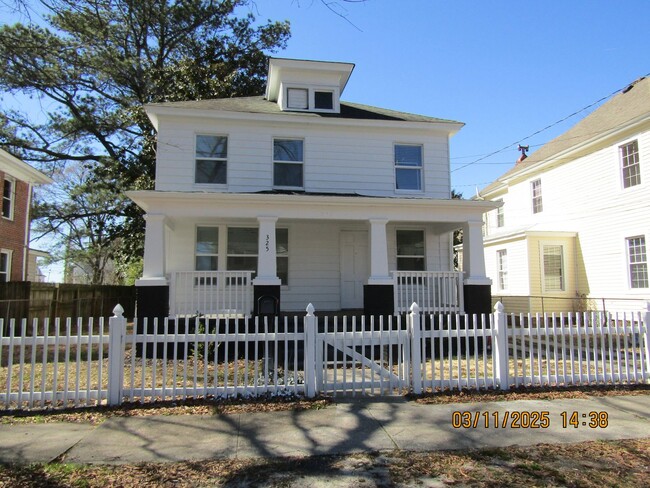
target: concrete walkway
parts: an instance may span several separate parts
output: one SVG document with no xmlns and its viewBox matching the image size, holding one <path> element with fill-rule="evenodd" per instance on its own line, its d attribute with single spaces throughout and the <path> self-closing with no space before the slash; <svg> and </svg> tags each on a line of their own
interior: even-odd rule
<svg viewBox="0 0 650 488">
<path fill-rule="evenodd" d="M 104 463 L 111 464 L 233 458 L 322 455 L 399 449 L 420 451 L 527 445 L 542 443 L 571 443 L 601 439 L 650 438 L 650 395 L 582 399 L 536 400 L 438 405 L 422 405 L 402 399 L 342 399 L 326 408 L 318 410 L 208 416 L 159 416 L 111 418 L 98 426 L 68 423 L 0 425 L 0 463 L 47 462 L 57 460 L 72 463 Z M 463 420 L 455 412 L 472 412 L 464 416 L 473 424 L 468 428 L 453 428 L 452 419 Z M 538 422 L 539 428 L 523 427 L 538 413 L 547 412 L 548 427 L 545 421 Z M 601 427 L 590 428 L 590 412 L 605 412 L 600 417 Z M 575 411 L 579 427 L 563 426 L 563 411 L 568 422 Z M 513 412 L 523 413 L 521 428 L 517 428 Z"/>
</svg>

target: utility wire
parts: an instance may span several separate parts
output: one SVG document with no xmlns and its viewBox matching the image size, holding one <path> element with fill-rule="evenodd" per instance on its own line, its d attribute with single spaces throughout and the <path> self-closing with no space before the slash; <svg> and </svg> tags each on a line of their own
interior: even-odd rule
<svg viewBox="0 0 650 488">
<path fill-rule="evenodd" d="M 547 130 L 559 124 L 596 105 L 597 105 L 629 87 L 631 83 L 627 83 L 623 88 L 619 89 L 604 97 L 600 98 L 600 99 L 561 119 L 517 141 L 507 145 L 502 148 L 481 157 L 471 162 L 454 169 L 450 172 L 455 172 L 475 164 L 483 160 L 500 153 L 516 145 L 518 145 L 526 140 Z M 649 73 L 644 76 L 649 76 Z"/>
</svg>

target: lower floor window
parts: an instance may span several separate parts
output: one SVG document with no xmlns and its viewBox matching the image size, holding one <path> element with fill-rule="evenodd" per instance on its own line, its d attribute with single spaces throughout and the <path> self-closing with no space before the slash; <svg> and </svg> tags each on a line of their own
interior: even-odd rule
<svg viewBox="0 0 650 488">
<path fill-rule="evenodd" d="M 627 238 L 628 257 L 629 277 L 631 288 L 649 288 L 647 255 L 646 250 L 645 236 L 637 236 L 635 237 Z"/>
<path fill-rule="evenodd" d="M 425 271 L 425 243 L 423 230 L 397 230 L 396 234 L 397 248 L 397 271 Z"/>
<path fill-rule="evenodd" d="M 564 291 L 565 287 L 563 268 L 563 245 L 543 245 L 543 269 L 544 291 Z"/>
<path fill-rule="evenodd" d="M 499 290 L 507 290 L 508 286 L 507 273 L 507 250 L 497 250 L 498 284 Z"/>
<path fill-rule="evenodd" d="M 0 283 L 4 283 L 10 281 L 11 275 L 11 254 L 3 250 L 0 254 Z"/>
</svg>

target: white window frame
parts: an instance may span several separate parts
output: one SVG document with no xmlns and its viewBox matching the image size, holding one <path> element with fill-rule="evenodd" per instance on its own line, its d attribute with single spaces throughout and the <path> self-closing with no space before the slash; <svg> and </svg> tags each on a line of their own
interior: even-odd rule
<svg viewBox="0 0 650 488">
<path fill-rule="evenodd" d="M 414 143 L 405 143 L 397 142 L 393 144 L 393 160 L 395 184 L 395 191 L 399 193 L 424 193 L 424 148 L 422 144 Z M 416 147 L 420 147 L 420 161 L 419 166 L 415 166 L 400 164 L 398 164 L 396 151 L 398 147 L 405 147 L 403 146 Z M 418 177 L 419 188 L 415 189 L 408 188 L 408 189 L 398 188 L 398 171 L 417 171 L 419 178 Z"/>
<path fill-rule="evenodd" d="M 223 188 L 227 187 L 229 170 L 228 165 L 229 142 L 230 142 L 228 134 L 219 134 L 197 133 L 194 138 L 194 185 L 200 187 L 211 187 L 209 188 L 219 187 Z M 223 162 L 226 167 L 226 175 L 225 182 L 197 182 L 198 175 L 197 166 L 198 160 L 202 160 L 219 162 Z M 201 157 L 197 154 L 198 146 L 198 137 L 218 137 L 226 139 L 226 158 L 216 157 Z"/>
<path fill-rule="evenodd" d="M 290 249 L 291 251 L 290 237 L 291 233 L 287 227 L 276 227 L 276 268 L 278 271 L 278 276 L 281 280 L 281 286 L 289 286 L 290 264 Z M 278 236 L 278 231 L 287 231 L 287 251 L 282 253 L 278 252 L 277 248 Z M 287 273 L 286 280 L 283 280 L 279 273 L 280 268 L 278 264 L 280 259 L 286 259 L 287 263 Z"/>
<path fill-rule="evenodd" d="M 541 178 L 534 179 L 530 182 L 531 194 L 531 209 L 533 214 L 537 214 L 543 212 L 542 185 Z"/>
<path fill-rule="evenodd" d="M 565 250 L 565 244 L 558 242 L 540 242 L 540 266 L 542 290 L 545 292 L 554 292 L 561 293 L 566 291 L 567 285 Z M 550 287 L 547 284 L 547 272 L 545 264 L 545 248 L 560 248 L 560 288 Z"/>
<path fill-rule="evenodd" d="M 222 235 L 222 230 L 221 226 L 209 225 L 198 225 L 195 227 L 194 240 L 194 269 L 197 271 L 216 271 L 221 270 L 222 266 L 220 262 L 220 256 L 222 255 L 221 248 L 221 244 L 223 240 Z M 198 233 L 200 228 L 208 228 L 217 230 L 217 253 L 208 253 L 198 252 L 197 248 L 198 242 Z M 207 257 L 216 257 L 217 267 L 213 270 L 197 270 L 197 257 Z"/>
<path fill-rule="evenodd" d="M 503 201 L 504 200 L 500 199 L 495 201 L 500 202 L 503 204 L 501 206 L 496 209 L 496 226 L 497 228 L 501 228 L 505 226 L 505 218 Z"/>
<path fill-rule="evenodd" d="M 272 175 L 274 188 L 285 189 L 304 189 L 305 185 L 304 181 L 305 179 L 305 141 L 303 138 L 289 137 L 273 137 L 272 145 L 273 163 L 273 170 Z M 285 165 L 300 165 L 302 170 L 302 180 L 300 186 L 281 185 L 277 185 L 275 181 L 275 170 L 276 164 Z M 300 141 L 302 144 L 302 161 L 275 160 L 275 143 L 280 140 L 295 141 Z"/>
<path fill-rule="evenodd" d="M 2 217 L 8 220 L 14 220 L 15 207 L 16 193 L 16 180 L 8 175 L 5 175 L 3 183 L 2 211 Z M 5 206 L 5 202 L 8 202 L 9 210 L 6 214 L 4 210 Z M 5 191 L 7 187 L 7 184 L 9 184 L 9 195 L 7 196 Z"/>
<path fill-rule="evenodd" d="M 281 106 L 283 110 L 304 112 L 333 113 L 340 113 L 340 92 L 338 87 L 318 85 L 298 85 L 290 84 L 286 85 L 283 83 L 281 87 L 283 98 L 281 102 Z M 306 92 L 307 100 L 306 107 L 296 106 L 292 106 L 289 99 L 289 93 L 293 90 L 302 90 Z M 332 93 L 332 109 L 322 108 L 316 108 L 315 95 L 318 92 Z"/>
<path fill-rule="evenodd" d="M 425 229 L 420 228 L 399 228 L 395 230 L 395 243 L 396 265 L 398 271 L 427 271 L 427 258 L 426 254 L 427 246 L 426 240 L 427 238 Z M 422 235 L 423 250 L 421 255 L 414 254 L 410 255 L 403 255 L 399 254 L 399 245 L 398 236 L 400 232 L 420 232 Z M 401 270 L 399 266 L 399 262 L 400 258 L 418 259 L 422 259 L 422 270 Z"/>
<path fill-rule="evenodd" d="M 650 286 L 650 280 L 648 276 L 648 261 L 647 242 L 644 234 L 625 238 L 626 246 L 627 267 L 628 287 L 632 290 L 647 290 Z M 639 267 L 645 275 L 645 281 L 644 286 L 634 286 L 633 273 L 633 267 Z M 641 244 L 642 248 L 639 252 L 632 255 L 630 245 L 632 240 L 642 240 Z"/>
<path fill-rule="evenodd" d="M 304 87 L 286 87 L 286 105 L 287 109 L 294 110 L 309 110 L 309 97 L 309 89 Z M 297 106 L 292 104 L 291 92 L 304 94 L 304 104 L 300 103 Z M 300 99 L 302 102 L 302 95 Z"/>
<path fill-rule="evenodd" d="M 497 263 L 497 273 L 498 277 L 497 282 L 498 289 L 501 291 L 506 291 L 508 288 L 508 268 L 507 253 L 507 249 L 500 249 L 496 251 Z"/>
<path fill-rule="evenodd" d="M 4 249 L 0 249 L 0 255 L 6 256 L 6 269 L 0 268 L 0 283 L 3 283 L 11 281 L 12 259 L 13 250 Z M 0 263 L 1 265 L 1 260 Z"/>
<path fill-rule="evenodd" d="M 619 146 L 618 150 L 620 165 L 621 180 L 622 188 L 625 189 L 632 188 L 641 185 L 641 170 L 638 140 L 635 139 Z M 634 171 L 634 176 L 630 176 L 630 171 Z M 630 146 L 633 146 L 633 151 L 629 150 Z M 624 150 L 627 153 L 624 155 Z"/>
</svg>

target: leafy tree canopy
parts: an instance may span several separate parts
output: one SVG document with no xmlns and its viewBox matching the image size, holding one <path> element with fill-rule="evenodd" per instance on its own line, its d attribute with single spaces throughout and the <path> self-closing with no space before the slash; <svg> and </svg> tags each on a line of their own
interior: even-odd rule
<svg viewBox="0 0 650 488">
<path fill-rule="evenodd" d="M 47 13 L 44 24 L 17 24 L 0 27 L 0 91 L 37 97 L 47 109 L 35 119 L 20 110 L 3 110 L 0 114 L 0 146 L 36 166 L 51 172 L 72 164 L 82 166 L 87 177 L 83 189 L 111 195 L 104 210 L 110 217 L 104 224 L 110 239 L 121 241 L 121 252 L 128 258 L 136 257 L 142 250 L 144 226 L 140 211 L 130 202 L 115 203 L 126 189 L 152 189 L 155 170 L 154 130 L 143 110 L 143 103 L 253 95 L 263 93 L 268 54 L 284 48 L 290 34 L 288 22 L 257 23 L 249 7 L 250 0 L 41 0 L 40 4 Z M 44 206 L 40 217 L 49 218 Z"/>
</svg>

